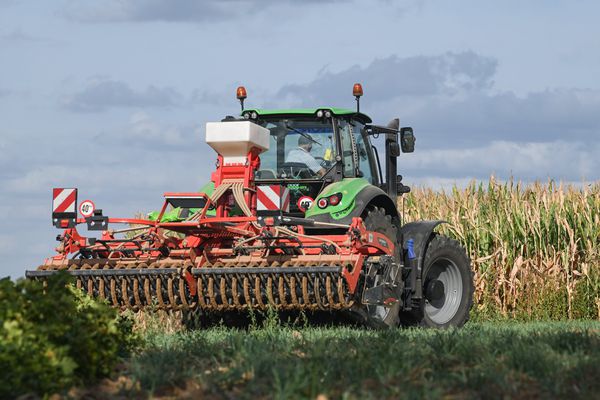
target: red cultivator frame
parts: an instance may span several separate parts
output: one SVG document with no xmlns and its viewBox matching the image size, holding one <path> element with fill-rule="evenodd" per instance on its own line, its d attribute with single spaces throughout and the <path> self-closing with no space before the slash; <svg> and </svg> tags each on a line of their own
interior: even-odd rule
<svg viewBox="0 0 600 400">
<path fill-rule="evenodd" d="M 153 304 L 165 309 L 198 308 L 217 311 L 254 308 L 325 310 L 348 309 L 365 302 L 358 290 L 364 268 L 385 269 L 389 289 L 396 287 L 400 268 L 394 261 L 395 244 L 387 237 L 377 232 L 367 231 L 361 219 L 355 217 L 350 225 L 319 223 L 308 219 L 284 216 L 261 217 L 256 215 L 256 187 L 253 177 L 260 164 L 257 148 L 248 151 L 246 164 L 226 164 L 220 154 L 217 169 L 212 176 L 216 191 L 210 195 L 202 193 L 165 193 L 165 202 L 156 220 L 107 218 L 98 209 L 90 217 L 77 219 L 73 214 L 53 213 L 54 225 L 66 228 L 59 238 L 58 254 L 48 259 L 35 271 L 27 271 L 29 278 L 42 278 L 63 269 L 77 277 L 77 284 L 91 295 L 106 299 L 115 306 L 135 309 Z M 345 234 L 306 235 L 305 227 L 314 225 L 346 230 Z M 180 209 L 188 217 L 178 222 L 160 222 L 169 205 Z M 77 225 L 86 223 L 89 229 L 103 231 L 100 239 L 82 237 L 77 230 Z M 134 227 L 114 231 L 107 228 L 114 224 L 128 224 Z M 231 210 L 237 205 L 245 215 L 231 216 Z M 131 233 L 133 237 L 117 239 L 117 233 Z M 398 301 L 397 295 L 389 294 L 388 303 Z M 206 216 L 209 210 L 215 210 L 215 216 Z"/>
</svg>

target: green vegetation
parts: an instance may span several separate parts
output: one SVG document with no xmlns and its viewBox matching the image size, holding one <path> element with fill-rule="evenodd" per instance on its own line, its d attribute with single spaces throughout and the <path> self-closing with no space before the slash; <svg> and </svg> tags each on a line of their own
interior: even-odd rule
<svg viewBox="0 0 600 400">
<path fill-rule="evenodd" d="M 57 275 L 50 280 L 46 289 L 38 282 L 22 280 L 15 283 L 7 278 L 0 280 L 0 372 L 0 398 L 12 398 L 25 393 L 54 393 L 75 385 L 94 381 L 111 373 L 120 356 L 136 342 L 131 333 L 132 322 L 118 316 L 117 311 L 85 296 L 82 292 L 67 285 L 69 277 L 63 275 Z"/>
<path fill-rule="evenodd" d="M 164 334 L 150 332 L 145 349 L 131 360 L 128 368 L 133 381 L 138 382 L 140 391 L 158 396 L 185 396 L 216 398 L 302 398 L 313 399 L 322 394 L 330 398 L 371 399 L 390 398 L 487 398 L 552 398 L 561 397 L 590 398 L 600 391 L 600 322 L 538 323 L 471 323 L 459 330 L 396 329 L 383 331 L 348 328 L 309 328 L 297 329 L 279 326 L 268 320 L 265 327 L 246 331 L 218 328 L 201 331 Z"/>
<path fill-rule="evenodd" d="M 469 323 L 461 329 L 439 330 L 409 329 L 372 330 L 348 327 L 311 327 L 280 324 L 273 316 L 267 316 L 261 326 L 251 325 L 247 331 L 221 327 L 186 332 L 181 326 L 179 313 L 168 314 L 139 312 L 136 316 L 136 329 L 141 335 L 138 349 L 111 378 L 91 386 L 69 390 L 70 398 L 184 398 L 297 399 L 464 398 L 593 398 L 600 390 L 600 322 L 588 321 L 516 323 L 512 322 Z"/>
<path fill-rule="evenodd" d="M 487 185 L 472 183 L 464 189 L 453 188 L 450 193 L 416 188 L 405 199 L 404 207 L 399 205 L 400 210 L 404 209 L 404 218 L 407 222 L 422 219 L 440 219 L 450 222 L 441 227 L 440 231 L 454 237 L 464 245 L 471 258 L 475 272 L 475 314 L 478 319 L 515 318 L 522 320 L 550 319 L 554 320 L 575 319 L 600 319 L 600 183 L 579 188 L 550 182 L 546 185 L 539 183 L 527 185 L 511 181 L 501 184 L 492 178 Z"/>
</svg>

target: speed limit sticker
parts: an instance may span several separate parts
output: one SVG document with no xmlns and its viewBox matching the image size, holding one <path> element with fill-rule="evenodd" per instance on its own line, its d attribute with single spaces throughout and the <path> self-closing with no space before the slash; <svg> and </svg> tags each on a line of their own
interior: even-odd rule
<svg viewBox="0 0 600 400">
<path fill-rule="evenodd" d="M 314 199 L 308 196 L 304 196 L 300 197 L 297 203 L 297 205 L 300 211 L 305 212 L 310 208 L 314 201 Z"/>
<path fill-rule="evenodd" d="M 90 200 L 86 200 L 81 203 L 80 202 L 79 211 L 83 217 L 89 217 L 93 215 L 95 208 L 95 207 L 94 203 Z"/>
</svg>

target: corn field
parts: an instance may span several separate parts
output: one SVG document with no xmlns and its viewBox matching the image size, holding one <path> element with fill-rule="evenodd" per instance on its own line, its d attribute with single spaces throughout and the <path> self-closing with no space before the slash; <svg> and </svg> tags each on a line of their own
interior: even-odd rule
<svg viewBox="0 0 600 400">
<path fill-rule="evenodd" d="M 511 181 L 499 183 L 492 177 L 487 184 L 473 182 L 463 189 L 454 187 L 450 193 L 423 188 L 416 188 L 402 200 L 399 206 L 406 222 L 422 219 L 441 219 L 449 222 L 437 230 L 456 238 L 464 245 L 472 261 L 475 283 L 475 317 L 488 318 L 506 317 L 524 319 L 572 319 L 585 318 L 600 319 L 600 182 L 580 188 L 550 182 L 527 184 Z"/>
</svg>

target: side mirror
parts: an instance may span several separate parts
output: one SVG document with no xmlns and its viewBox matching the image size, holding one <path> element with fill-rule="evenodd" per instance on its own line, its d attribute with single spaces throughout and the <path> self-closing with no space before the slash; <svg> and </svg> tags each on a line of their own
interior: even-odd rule
<svg viewBox="0 0 600 400">
<path fill-rule="evenodd" d="M 412 127 L 403 127 L 400 131 L 400 137 L 402 152 L 406 153 L 410 153 L 414 152 L 415 141 L 416 139 L 414 135 Z"/>
</svg>

